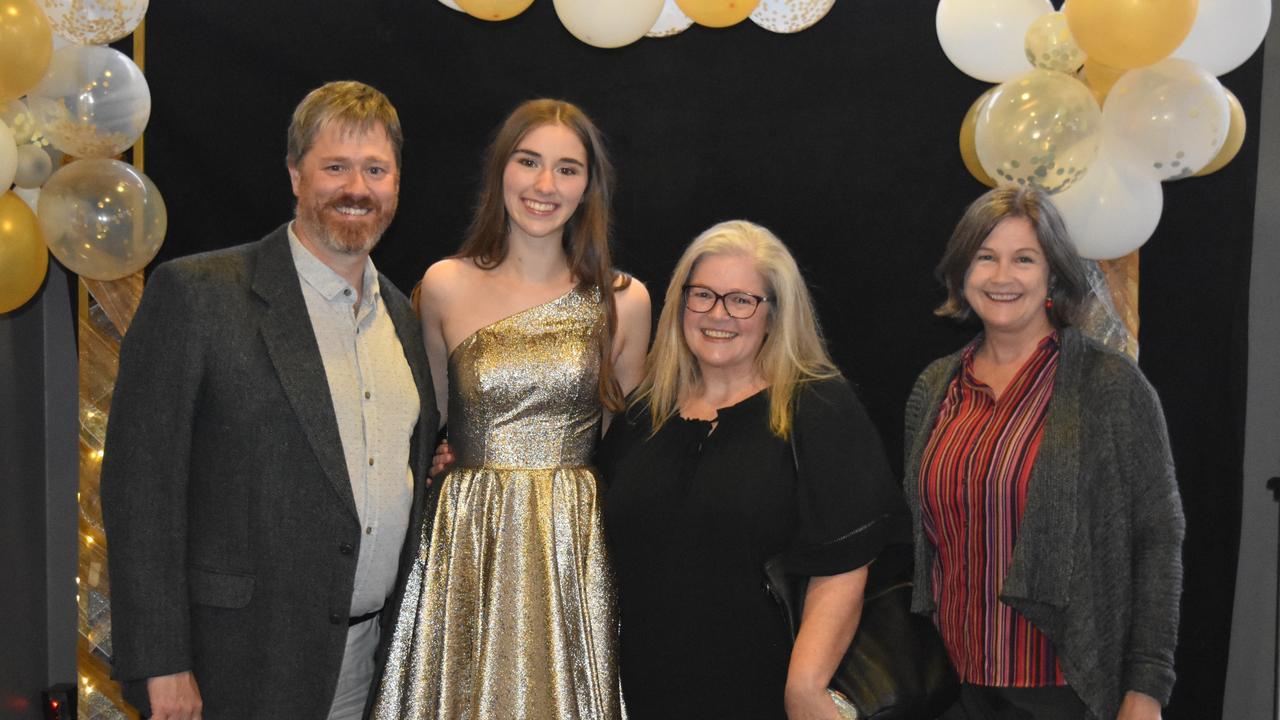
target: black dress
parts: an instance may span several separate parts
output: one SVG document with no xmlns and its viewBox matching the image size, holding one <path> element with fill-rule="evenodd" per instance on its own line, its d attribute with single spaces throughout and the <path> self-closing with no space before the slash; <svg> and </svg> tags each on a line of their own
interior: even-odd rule
<svg viewBox="0 0 1280 720">
<path fill-rule="evenodd" d="M 770 433 L 768 390 L 718 411 L 718 423 L 672 418 L 651 438 L 648 407 L 636 407 L 615 421 L 600 448 L 599 467 L 606 483 L 604 519 L 618 583 L 621 627 L 620 666 L 624 698 L 632 720 L 696 718 L 784 718 L 783 695 L 791 645 L 777 605 L 763 587 L 763 563 L 786 551 L 790 568 L 807 575 L 834 575 L 867 565 L 890 543 L 909 542 L 909 522 L 901 493 L 888 466 L 878 434 L 847 383 L 839 378 L 809 383 L 799 391 L 793 428 L 800 476 L 789 443 Z"/>
</svg>

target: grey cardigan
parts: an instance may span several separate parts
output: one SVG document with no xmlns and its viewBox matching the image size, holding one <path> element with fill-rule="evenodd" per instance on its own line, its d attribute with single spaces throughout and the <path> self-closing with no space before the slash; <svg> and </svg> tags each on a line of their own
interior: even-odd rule
<svg viewBox="0 0 1280 720">
<path fill-rule="evenodd" d="M 1130 359 L 1100 346 L 1072 328 L 1060 332 L 1060 357 L 1018 540 L 1000 599 L 1034 623 L 1053 643 L 1067 681 L 1098 720 L 1114 719 L 1125 691 L 1136 690 L 1167 704 L 1175 678 L 1173 666 L 1182 578 L 1181 547 L 1185 526 L 1162 409 L 1155 391 Z M 918 481 L 921 460 L 948 386 L 960 366 L 959 352 L 933 362 L 916 381 L 905 410 L 905 493 L 912 513 L 915 548 L 913 611 L 926 615 L 935 611 L 930 578 L 936 550 L 923 534 Z"/>
</svg>

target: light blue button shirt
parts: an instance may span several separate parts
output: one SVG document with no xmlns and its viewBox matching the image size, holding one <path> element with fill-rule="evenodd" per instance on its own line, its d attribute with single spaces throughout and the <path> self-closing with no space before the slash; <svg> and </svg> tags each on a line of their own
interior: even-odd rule
<svg viewBox="0 0 1280 720">
<path fill-rule="evenodd" d="M 393 323 L 381 299 L 377 273 L 371 260 L 365 260 L 360 306 L 356 307 L 356 289 L 311 253 L 299 241 L 291 223 L 288 232 L 290 246 L 329 385 L 351 485 L 362 529 L 350 615 L 358 616 L 381 608 L 393 589 L 412 502 L 412 474 L 409 464 L 411 440 L 421 410 L 416 384 Z"/>
</svg>

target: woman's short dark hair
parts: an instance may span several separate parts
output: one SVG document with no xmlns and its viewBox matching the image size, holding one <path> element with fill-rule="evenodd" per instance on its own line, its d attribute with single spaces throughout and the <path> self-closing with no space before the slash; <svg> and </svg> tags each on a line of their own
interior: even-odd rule
<svg viewBox="0 0 1280 720">
<path fill-rule="evenodd" d="M 966 320 L 973 311 L 964 296 L 965 279 L 977 250 L 1000 222 L 1012 218 L 1026 218 L 1031 225 L 1047 261 L 1049 270 L 1048 285 L 1052 305 L 1047 311 L 1051 323 L 1059 329 L 1077 323 L 1089 289 L 1084 265 L 1070 239 L 1061 216 L 1045 191 L 1033 186 L 1002 186 L 987 192 L 970 204 L 951 235 L 943 255 L 934 274 L 947 288 L 947 300 L 934 311 L 940 316 Z"/>
</svg>

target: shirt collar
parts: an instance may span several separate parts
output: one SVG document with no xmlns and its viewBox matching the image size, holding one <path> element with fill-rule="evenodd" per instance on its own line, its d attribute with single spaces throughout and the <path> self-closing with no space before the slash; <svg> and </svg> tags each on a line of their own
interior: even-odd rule
<svg viewBox="0 0 1280 720">
<path fill-rule="evenodd" d="M 979 333 L 964 349 L 961 356 L 961 376 L 963 381 L 971 386 L 978 387 L 987 387 L 977 379 L 973 374 L 973 356 L 983 343 L 985 339 L 985 333 Z M 1058 351 L 1060 343 L 1059 330 L 1055 329 L 1037 343 L 1037 348 L 1025 362 L 1030 362 L 1035 355 L 1048 351 Z"/>
<path fill-rule="evenodd" d="M 325 264 L 303 245 L 296 234 L 293 221 L 287 227 L 288 240 L 296 269 L 301 279 L 317 291 L 327 301 L 332 302 L 336 299 L 350 297 L 354 303 L 353 293 L 344 294 L 344 292 L 355 288 L 331 268 Z M 376 270 L 370 258 L 366 258 L 363 274 L 361 296 L 365 302 L 371 302 L 381 292 Z"/>
</svg>

